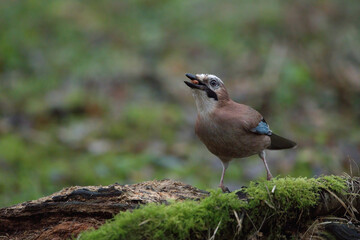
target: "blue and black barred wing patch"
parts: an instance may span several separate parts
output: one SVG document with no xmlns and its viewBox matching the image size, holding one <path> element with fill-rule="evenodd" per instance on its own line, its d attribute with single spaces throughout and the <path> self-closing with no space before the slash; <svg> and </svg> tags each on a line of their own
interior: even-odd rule
<svg viewBox="0 0 360 240">
<path fill-rule="evenodd" d="M 269 126 L 265 120 L 264 118 L 263 118 L 258 125 L 258 126 L 250 130 L 252 132 L 262 135 L 266 135 L 270 136 L 272 135 L 272 131 L 270 130 Z"/>
</svg>

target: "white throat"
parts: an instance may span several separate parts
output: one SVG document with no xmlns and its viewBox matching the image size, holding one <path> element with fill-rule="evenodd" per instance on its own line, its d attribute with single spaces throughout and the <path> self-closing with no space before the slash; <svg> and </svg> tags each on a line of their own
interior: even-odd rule
<svg viewBox="0 0 360 240">
<path fill-rule="evenodd" d="M 198 113 L 198 114 L 203 116 L 209 114 L 215 110 L 217 102 L 215 99 L 211 98 L 210 99 L 204 91 L 196 90 L 192 90 L 192 91 L 195 101 Z"/>
</svg>

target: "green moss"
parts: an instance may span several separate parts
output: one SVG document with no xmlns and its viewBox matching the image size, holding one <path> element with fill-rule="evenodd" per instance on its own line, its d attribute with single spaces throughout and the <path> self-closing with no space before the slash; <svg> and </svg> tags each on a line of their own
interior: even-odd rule
<svg viewBox="0 0 360 240">
<path fill-rule="evenodd" d="M 239 201 L 235 193 L 227 194 L 222 194 L 219 190 L 211 193 L 210 197 L 206 198 L 199 202 L 195 201 L 187 200 L 183 202 L 173 202 L 169 205 L 161 204 L 162 205 L 153 204 L 149 204 L 131 212 L 124 212 L 119 214 L 111 221 L 106 224 L 96 231 L 86 233 L 79 239 L 189 239 L 194 237 L 199 239 L 206 238 L 208 230 L 213 232 L 221 220 L 219 228 L 220 233 L 233 220 L 229 214 L 230 210 L 235 209 L 240 209 L 247 204 L 243 201 Z"/>
<path fill-rule="evenodd" d="M 258 183 L 251 182 L 249 188 L 245 191 L 254 199 L 249 203 L 250 207 L 255 207 L 260 204 L 261 201 L 267 201 L 276 202 L 278 206 L 281 206 L 284 211 L 285 211 L 291 208 L 300 208 L 300 209 L 315 205 L 317 200 L 316 195 L 316 186 L 310 179 L 310 181 L 306 178 L 293 178 L 288 177 L 284 178 L 277 178 L 271 181 L 266 181 Z M 273 193 L 270 192 L 275 188 Z"/>
<path fill-rule="evenodd" d="M 345 178 L 343 177 L 331 175 L 332 176 L 322 176 L 321 178 L 317 179 L 317 182 L 320 186 L 322 188 L 334 191 L 340 193 L 347 189 L 347 182 Z"/>
<path fill-rule="evenodd" d="M 172 202 L 168 205 L 162 204 L 149 204 L 131 212 L 123 212 L 97 230 L 86 232 L 80 236 L 80 239 L 206 239 L 211 237 L 217 227 L 216 235 L 225 239 L 234 237 L 237 230 L 238 222 L 235 217 L 234 210 L 239 215 L 243 214 L 244 218 L 242 230 L 236 237 L 243 237 L 252 233 L 264 222 L 263 229 L 270 235 L 278 238 L 285 237 L 286 233 L 281 231 L 285 224 L 298 221 L 301 217 L 306 220 L 310 209 L 318 203 L 320 188 L 325 188 L 335 192 L 343 191 L 346 187 L 346 180 L 340 177 L 332 176 L 325 176 L 315 179 L 286 177 L 282 178 L 276 178 L 270 181 L 251 182 L 249 186 L 245 191 L 248 196 L 248 201 L 239 200 L 235 193 L 223 194 L 219 191 L 212 191 L 210 196 L 200 201 L 187 200 L 182 202 Z"/>
<path fill-rule="evenodd" d="M 317 203 L 319 196 L 319 192 L 321 188 L 331 190 L 336 192 L 340 192 L 346 188 L 346 181 L 344 178 L 337 176 L 323 176 L 317 179 L 313 178 L 300 177 L 296 178 L 291 177 L 279 178 L 275 178 L 271 181 L 251 182 L 249 187 L 246 190 L 247 194 L 253 199 L 249 203 L 249 208 L 254 208 L 260 204 L 260 202 L 266 201 L 269 203 L 276 203 L 274 207 L 278 206 L 284 211 L 295 208 L 298 209 L 306 209 L 313 206 Z"/>
</svg>

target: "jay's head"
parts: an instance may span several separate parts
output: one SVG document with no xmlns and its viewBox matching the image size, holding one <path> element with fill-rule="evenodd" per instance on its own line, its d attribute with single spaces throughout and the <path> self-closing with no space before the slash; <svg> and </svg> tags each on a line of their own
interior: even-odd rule
<svg viewBox="0 0 360 240">
<path fill-rule="evenodd" d="M 229 100 L 228 94 L 224 84 L 221 79 L 214 75 L 208 74 L 195 74 L 195 75 L 187 73 L 186 75 L 191 81 L 184 81 L 186 85 L 192 89 L 193 95 L 195 99 L 198 110 L 201 113 L 207 113 L 212 112 L 215 108 L 220 106 Z"/>
<path fill-rule="evenodd" d="M 200 95 L 200 96 L 209 98 L 209 101 L 217 101 L 228 100 L 229 98 L 227 91 L 224 84 L 221 79 L 214 75 L 208 74 L 195 74 L 195 75 L 187 73 L 185 77 L 188 77 L 191 81 L 192 82 L 184 81 L 186 85 L 193 89 L 194 96 Z"/>
</svg>

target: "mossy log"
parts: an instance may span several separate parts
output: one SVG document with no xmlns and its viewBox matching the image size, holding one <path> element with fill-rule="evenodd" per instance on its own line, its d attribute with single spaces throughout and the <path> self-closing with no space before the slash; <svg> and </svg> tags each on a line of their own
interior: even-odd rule
<svg viewBox="0 0 360 240">
<path fill-rule="evenodd" d="M 191 199 L 196 200 L 207 196 L 209 193 L 182 183 L 170 180 L 162 180 L 160 181 L 151 181 L 130 185 L 121 185 L 117 184 L 106 186 L 76 186 L 67 188 L 48 196 L 35 200 L 0 209 L 0 239 L 35 239 L 65 239 L 76 235 L 89 228 L 96 228 L 103 224 L 106 220 L 111 218 L 117 213 L 137 208 L 141 205 L 151 203 L 167 203 L 170 199 L 177 200 Z"/>
<path fill-rule="evenodd" d="M 360 239 L 358 221 L 360 206 L 360 182 L 358 178 L 328 176 L 316 179 L 296 178 L 277 178 L 271 181 L 251 182 L 249 186 L 235 193 L 225 194 L 215 191 L 210 193 L 180 182 L 170 180 L 152 181 L 131 185 L 123 185 L 71 187 L 43 198 L 0 209 L 0 239 L 64 239 L 76 236 L 82 239 L 241 239 L 308 238 L 315 236 L 327 239 Z M 106 220 L 110 219 L 119 212 L 124 212 L 105 224 Z M 78 234 L 92 228 L 100 230 Z"/>
</svg>

